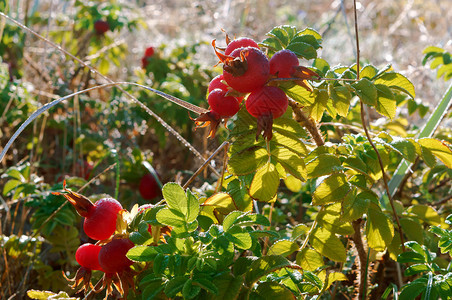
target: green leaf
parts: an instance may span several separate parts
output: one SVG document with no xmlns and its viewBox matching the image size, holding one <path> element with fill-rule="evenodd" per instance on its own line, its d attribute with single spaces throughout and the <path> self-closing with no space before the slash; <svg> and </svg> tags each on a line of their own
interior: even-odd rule
<svg viewBox="0 0 452 300">
<path fill-rule="evenodd" d="M 424 230 L 423 226 L 416 219 L 406 218 L 400 218 L 400 223 L 402 227 L 403 232 L 406 234 L 409 240 L 413 240 L 418 242 L 419 243 L 423 244 L 424 242 L 424 233 L 423 235 Z"/>
<path fill-rule="evenodd" d="M 235 204 L 234 200 L 232 198 L 229 194 L 220 192 L 215 194 L 210 197 L 204 202 L 203 206 L 211 206 L 215 208 L 218 212 L 224 215 L 226 215 L 233 211 L 238 209 Z"/>
<path fill-rule="evenodd" d="M 279 174 L 275 166 L 271 163 L 267 162 L 264 166 L 257 171 L 251 183 L 249 193 L 251 197 L 260 201 L 267 202 L 272 200 L 276 194 L 280 181 Z"/>
<path fill-rule="evenodd" d="M 375 80 L 375 84 L 380 84 L 388 86 L 389 88 L 399 90 L 405 93 L 413 99 L 415 98 L 415 91 L 414 86 L 406 77 L 399 73 L 393 72 L 388 72 L 384 73 Z"/>
<path fill-rule="evenodd" d="M 422 148 L 422 152 L 425 159 L 425 155 L 432 154 L 434 155 L 444 163 L 447 167 L 452 169 L 452 150 L 444 143 L 436 139 L 430 138 L 422 138 L 418 140 L 418 142 Z"/>
<path fill-rule="evenodd" d="M 168 208 L 164 208 L 157 212 L 156 218 L 159 223 L 163 224 L 176 227 L 181 227 L 185 226 L 186 222 L 185 221 L 185 215 L 183 215 L 180 211 Z"/>
<path fill-rule="evenodd" d="M 296 259 L 296 263 L 301 266 L 303 270 L 312 271 L 314 271 L 319 268 L 324 266 L 325 264 L 322 257 L 319 253 L 314 250 L 308 248 L 304 248 L 303 250 L 297 253 Z"/>
<path fill-rule="evenodd" d="M 215 284 L 214 284 L 210 278 L 209 279 L 198 276 L 195 275 L 193 278 L 193 284 L 199 285 L 202 288 L 212 294 L 217 295 L 218 295 L 219 291 L 219 290 Z"/>
<path fill-rule="evenodd" d="M 265 148 L 257 147 L 251 147 L 239 152 L 233 152 L 234 148 L 231 145 L 230 153 L 230 157 L 228 163 L 228 170 L 232 173 L 236 175 L 245 175 L 249 174 L 253 172 L 257 169 L 263 166 L 267 162 L 268 158 L 268 154 Z"/>
<path fill-rule="evenodd" d="M 428 265 L 424 264 L 414 264 L 416 265 L 412 265 L 407 268 L 404 273 L 405 276 L 412 276 L 420 273 L 432 271 L 430 267 Z"/>
<path fill-rule="evenodd" d="M 428 205 L 422 205 L 418 204 L 420 205 L 415 205 L 408 208 L 407 211 L 411 214 L 412 214 L 416 215 L 418 219 L 422 220 L 427 223 L 431 225 L 441 225 L 441 218 L 436 210 L 432 207 Z"/>
<path fill-rule="evenodd" d="M 23 183 L 20 180 L 12 179 L 6 182 L 3 189 L 3 195 L 6 196 L 6 195 L 17 187 L 21 185 Z"/>
<path fill-rule="evenodd" d="M 317 53 L 315 48 L 311 45 L 307 43 L 303 42 L 291 42 L 287 47 L 286 49 L 290 50 L 296 54 L 297 56 L 302 57 L 309 60 L 309 59 L 313 59 L 317 57 Z"/>
<path fill-rule="evenodd" d="M 327 290 L 334 282 L 339 281 L 347 281 L 349 280 L 347 276 L 345 274 L 338 272 L 332 272 L 328 274 L 328 283 L 324 288 L 323 290 Z"/>
<path fill-rule="evenodd" d="M 414 140 L 410 139 L 406 139 L 398 138 L 395 137 L 393 141 L 389 145 L 404 157 L 405 159 L 411 162 L 414 162 L 417 156 L 416 152 L 416 148 Z"/>
<path fill-rule="evenodd" d="M 185 300 L 186 299 L 192 299 L 198 295 L 201 289 L 201 287 L 197 285 L 193 285 L 193 283 L 192 279 L 189 278 L 185 283 L 182 290 L 182 294 Z"/>
<path fill-rule="evenodd" d="M 397 260 L 397 262 L 402 263 L 425 263 L 426 261 L 424 255 L 421 254 L 416 252 L 408 251 L 409 252 L 404 252 L 398 255 Z"/>
<path fill-rule="evenodd" d="M 423 277 L 415 280 L 405 285 L 402 290 L 399 296 L 399 300 L 410 300 L 414 299 L 419 295 L 425 291 L 427 286 L 427 278 Z"/>
<path fill-rule="evenodd" d="M 316 49 L 320 48 L 320 46 L 319 42 L 315 36 L 310 34 L 302 34 L 304 35 L 300 35 L 293 38 L 290 43 L 299 43 L 299 42 L 308 44 L 315 48 Z"/>
<path fill-rule="evenodd" d="M 329 95 L 333 101 L 333 106 L 336 110 L 337 114 L 343 117 L 347 116 L 349 111 L 350 103 L 352 96 L 350 92 L 347 88 L 343 86 L 339 86 L 333 87 L 333 85 L 329 85 L 329 90 L 328 88 Z"/>
<path fill-rule="evenodd" d="M 325 90 L 320 90 L 316 95 L 314 103 L 311 105 L 310 110 L 310 115 L 316 122 L 320 121 L 326 108 L 327 108 L 329 97 L 328 92 Z"/>
<path fill-rule="evenodd" d="M 380 84 L 375 84 L 375 86 L 377 90 L 377 102 L 375 107 L 377 111 L 378 112 L 382 115 L 388 117 L 392 120 L 394 118 L 396 114 L 396 110 L 397 106 L 394 94 L 393 93 L 390 89 L 390 88 L 384 85 Z"/>
<path fill-rule="evenodd" d="M 316 99 L 315 94 L 307 90 L 299 85 L 295 85 L 289 88 L 282 88 L 288 96 L 297 102 L 305 106 L 309 106 L 315 103 Z"/>
<path fill-rule="evenodd" d="M 320 154 L 308 163 L 306 167 L 308 178 L 314 178 L 319 177 L 333 173 L 338 171 L 342 169 L 341 165 L 341 161 L 335 155 L 329 154 Z"/>
<path fill-rule="evenodd" d="M 363 67 L 360 72 L 360 77 L 363 78 L 367 78 L 370 80 L 376 76 L 378 72 L 378 69 L 371 65 L 367 65 Z"/>
<path fill-rule="evenodd" d="M 369 246 L 377 251 L 384 251 L 386 247 L 390 244 L 394 236 L 394 228 L 392 222 L 389 217 L 384 214 L 378 206 L 372 204 L 369 208 L 367 212 L 368 217 L 366 227 L 366 232 L 368 244 Z"/>
<path fill-rule="evenodd" d="M 176 276 L 167 282 L 167 283 L 164 290 L 165 294 L 170 298 L 172 298 L 176 296 L 179 292 L 181 292 L 185 284 L 189 278 L 188 278 L 184 276 Z"/>
<path fill-rule="evenodd" d="M 311 246 L 321 254 L 336 262 L 346 262 L 346 250 L 344 246 L 340 240 L 335 234 L 328 230 L 323 228 L 317 227 L 310 235 L 310 242 Z"/>
<path fill-rule="evenodd" d="M 226 216 L 223 221 L 223 229 L 224 231 L 228 231 L 235 223 L 237 219 L 238 218 L 243 215 L 243 212 L 239 211 L 233 211 Z"/>
<path fill-rule="evenodd" d="M 234 300 L 238 298 L 242 285 L 244 281 L 244 277 L 242 276 L 235 277 L 228 272 L 221 275 L 213 279 L 213 283 L 218 289 L 218 295 L 208 295 L 208 300 Z"/>
<path fill-rule="evenodd" d="M 29 290 L 26 295 L 32 299 L 44 300 L 51 299 L 57 299 L 74 300 L 78 300 L 79 298 L 74 297 L 70 297 L 67 293 L 62 291 L 57 294 L 49 291 Z"/>
<path fill-rule="evenodd" d="M 344 235 L 350 235 L 354 233 L 354 230 L 350 222 L 344 221 L 341 217 L 341 203 L 335 203 L 330 205 L 325 209 L 319 212 L 316 217 L 319 226 L 332 232 L 337 234 Z"/>
<path fill-rule="evenodd" d="M 245 275 L 245 281 L 246 285 L 250 287 L 263 276 L 264 276 L 282 268 L 291 266 L 290 262 L 285 258 L 281 256 L 277 255 L 270 255 L 264 256 L 259 258 L 252 263 Z"/>
<path fill-rule="evenodd" d="M 288 288 L 283 285 L 276 282 L 267 282 L 269 281 L 259 284 L 256 290 L 257 294 L 261 296 L 264 299 L 281 300 L 294 299 L 294 295 L 293 294 Z"/>
<path fill-rule="evenodd" d="M 238 248 L 246 250 L 247 249 L 251 248 L 252 244 L 252 240 L 250 234 L 243 229 L 237 226 L 234 226 L 228 230 L 225 234 L 225 237 L 231 242 L 235 244 Z"/>
<path fill-rule="evenodd" d="M 126 255 L 130 260 L 138 262 L 148 262 L 153 261 L 155 257 L 158 253 L 155 249 L 155 247 L 149 246 L 135 246 L 129 250 Z"/>
<path fill-rule="evenodd" d="M 312 201 L 314 205 L 322 205 L 333 202 L 338 202 L 342 201 L 350 191 L 351 188 L 349 184 L 345 175 L 341 173 L 337 173 L 331 175 L 324 180 L 322 182 L 316 189 L 313 194 L 313 199 Z"/>
<path fill-rule="evenodd" d="M 305 164 L 303 159 L 298 155 L 292 151 L 286 148 L 275 148 L 271 153 L 273 158 L 282 165 L 286 172 L 294 176 L 300 180 L 305 181 L 306 176 L 307 177 Z"/>
<path fill-rule="evenodd" d="M 188 212 L 187 202 L 187 198 L 185 193 L 183 189 L 179 184 L 172 182 L 165 184 L 162 189 L 162 194 L 168 205 L 168 207 L 172 209 L 181 212 L 185 216 Z"/>
<path fill-rule="evenodd" d="M 280 240 L 278 241 L 277 241 L 269 248 L 268 253 L 270 255 L 280 255 L 286 257 L 293 253 L 293 252 L 298 251 L 299 247 L 297 243 L 287 240 Z"/>
<path fill-rule="evenodd" d="M 366 78 L 361 78 L 358 82 L 351 84 L 351 86 L 360 99 L 366 104 L 372 106 L 376 106 L 377 102 L 377 94 L 378 96 L 377 90 L 374 84 Z"/>
<path fill-rule="evenodd" d="M 185 215 L 187 223 L 191 223 L 195 221 L 198 216 L 200 208 L 198 199 L 196 197 L 190 190 L 187 190 L 187 214 Z"/>
</svg>

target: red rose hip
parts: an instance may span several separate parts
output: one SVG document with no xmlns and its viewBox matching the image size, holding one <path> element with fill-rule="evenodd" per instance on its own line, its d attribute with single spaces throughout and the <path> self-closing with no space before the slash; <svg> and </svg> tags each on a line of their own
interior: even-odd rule
<svg viewBox="0 0 452 300">
<path fill-rule="evenodd" d="M 114 239 L 107 244 L 103 245 L 99 253 L 99 263 L 103 270 L 105 270 L 105 273 L 115 273 L 123 271 L 127 269 L 127 268 L 134 263 L 126 257 L 127 252 L 135 245 L 127 238 L 123 239 Z"/>
<path fill-rule="evenodd" d="M 160 195 L 160 189 L 159 185 L 153 175 L 149 173 L 146 173 L 141 179 L 139 185 L 139 190 L 140 194 L 143 198 L 147 200 L 151 200 L 155 198 Z"/>
<path fill-rule="evenodd" d="M 233 40 L 228 44 L 225 50 L 225 55 L 228 55 L 234 51 L 235 49 L 243 47 L 250 47 L 257 48 L 258 50 L 259 46 L 258 45 L 253 39 L 245 37 L 241 37 Z"/>
<path fill-rule="evenodd" d="M 240 108 L 239 101 L 234 97 L 230 96 L 226 96 L 226 91 L 219 89 L 215 89 L 210 92 L 207 99 L 212 111 L 218 114 L 220 117 L 225 118 L 234 116 L 238 112 Z"/>
<path fill-rule="evenodd" d="M 277 87 L 271 86 L 264 86 L 259 89 L 252 92 L 248 97 L 246 101 L 246 108 L 248 112 L 252 115 L 257 118 L 267 115 L 271 115 L 273 119 L 281 117 L 287 109 L 288 105 L 288 99 L 286 95 L 282 90 Z"/>
<path fill-rule="evenodd" d="M 288 49 L 284 49 L 277 52 L 272 56 L 269 62 L 270 70 L 270 75 L 275 75 L 279 78 L 288 78 L 292 77 L 292 76 L 295 71 L 295 67 L 299 65 L 298 58 L 295 53 Z"/>
<path fill-rule="evenodd" d="M 79 265 L 85 268 L 92 270 L 98 270 L 103 271 L 102 267 L 100 266 L 98 258 L 100 250 L 101 250 L 101 246 L 89 243 L 85 243 L 78 248 L 75 254 L 76 261 L 80 264 Z"/>
</svg>

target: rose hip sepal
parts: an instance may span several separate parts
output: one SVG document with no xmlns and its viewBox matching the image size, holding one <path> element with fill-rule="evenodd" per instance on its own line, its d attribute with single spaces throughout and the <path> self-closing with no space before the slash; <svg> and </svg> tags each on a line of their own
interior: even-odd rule
<svg viewBox="0 0 452 300">
<path fill-rule="evenodd" d="M 84 223 L 84 231 L 89 237 L 95 240 L 104 240 L 109 238 L 115 232 L 118 213 L 123 209 L 121 204 L 116 200 L 112 198 L 104 198 L 99 200 L 94 204 L 86 197 L 78 193 L 72 191 L 66 188 L 66 182 L 64 182 L 63 186 L 65 193 L 54 192 L 55 195 L 63 195 L 74 207 L 79 215 L 85 218 Z"/>
<path fill-rule="evenodd" d="M 72 279 L 67 278 L 63 271 L 63 275 L 67 280 L 75 283 L 70 287 L 74 289 L 81 284 L 82 286 L 76 293 L 83 291 L 87 292 L 90 287 L 93 288 L 91 281 L 92 270 L 104 271 L 99 264 L 98 256 L 101 249 L 101 246 L 93 244 L 87 243 L 80 246 L 77 250 L 75 254 L 76 261 L 79 263 L 80 267 L 77 271 L 75 277 Z"/>
</svg>

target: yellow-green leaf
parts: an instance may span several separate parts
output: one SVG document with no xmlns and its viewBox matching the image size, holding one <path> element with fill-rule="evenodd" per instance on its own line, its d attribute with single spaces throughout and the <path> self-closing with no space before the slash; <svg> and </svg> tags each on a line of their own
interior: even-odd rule
<svg viewBox="0 0 452 300">
<path fill-rule="evenodd" d="M 232 154 L 228 162 L 228 170 L 232 173 L 236 175 L 245 175 L 249 174 L 253 172 L 260 167 L 263 166 L 268 159 L 268 154 L 266 149 L 258 147 L 252 147 L 240 152 L 232 153 Z"/>
<path fill-rule="evenodd" d="M 296 251 L 298 251 L 299 247 L 298 244 L 289 240 L 281 240 L 277 241 L 269 248 L 268 253 L 270 255 L 280 255 L 286 257 Z"/>
<path fill-rule="evenodd" d="M 441 225 L 441 218 L 438 213 L 433 207 L 426 205 L 415 205 L 410 207 L 406 210 L 411 214 L 412 214 L 416 215 L 418 219 L 422 220 L 427 223 L 433 226 L 436 226 Z"/>
<path fill-rule="evenodd" d="M 328 104 L 328 101 L 329 97 L 328 92 L 325 90 L 320 90 L 318 94 L 316 95 L 315 99 L 314 104 L 311 105 L 310 110 L 310 115 L 314 120 L 318 122 L 322 117 L 325 110 Z"/>
<path fill-rule="evenodd" d="M 335 234 L 328 230 L 323 228 L 318 227 L 311 233 L 310 238 L 310 242 L 311 246 L 321 254 L 336 262 L 346 262 L 346 250 L 344 246 L 340 240 Z"/>
<path fill-rule="evenodd" d="M 329 86 L 329 92 L 330 96 L 333 101 L 333 105 L 336 110 L 337 114 L 338 114 L 343 117 L 346 117 L 348 113 L 352 96 L 350 92 L 346 87 L 342 86 L 332 87 L 331 85 L 331 89 Z"/>
<path fill-rule="evenodd" d="M 347 195 L 351 188 L 349 184 L 345 175 L 341 173 L 337 173 L 331 175 L 324 180 L 316 189 L 313 195 L 313 205 L 321 205 L 333 202 L 340 202 Z"/>
<path fill-rule="evenodd" d="M 309 162 L 306 167 L 308 178 L 314 178 L 330 174 L 337 171 L 341 170 L 341 161 L 335 156 L 331 154 L 320 154 L 314 159 Z"/>
<path fill-rule="evenodd" d="M 257 171 L 251 183 L 249 192 L 251 197 L 260 201 L 267 202 L 271 200 L 276 194 L 279 184 L 280 178 L 275 166 L 271 163 L 267 162 L 264 166 Z"/>
<path fill-rule="evenodd" d="M 375 106 L 377 103 L 377 90 L 374 84 L 366 78 L 361 78 L 358 82 L 351 84 L 351 86 L 360 99 L 366 104 L 371 106 Z"/>
<path fill-rule="evenodd" d="M 396 108 L 397 106 L 394 94 L 393 93 L 390 89 L 390 88 L 384 85 L 380 84 L 376 84 L 375 86 L 377 90 L 377 102 L 375 107 L 377 111 L 378 112 L 382 115 L 388 117 L 392 119 L 395 117 L 396 113 Z"/>
<path fill-rule="evenodd" d="M 327 290 L 334 282 L 339 281 L 347 281 L 348 279 L 346 275 L 342 273 L 336 272 L 332 272 L 328 274 L 328 283 L 324 290 Z"/>
<path fill-rule="evenodd" d="M 383 74 L 376 80 L 375 79 L 375 84 L 382 84 L 387 86 L 393 89 L 396 89 L 404 92 L 409 95 L 413 100 L 415 96 L 415 91 L 414 86 L 406 77 L 399 73 L 393 72 L 387 72 Z"/>
<path fill-rule="evenodd" d="M 452 168 L 452 150 L 444 143 L 439 140 L 431 138 L 423 138 L 418 140 L 418 142 L 421 146 L 423 155 L 433 154 L 435 156 L 449 168 Z"/>
<path fill-rule="evenodd" d="M 297 253 L 296 259 L 296 263 L 304 269 L 302 270 L 313 271 L 325 265 L 325 264 L 322 257 L 319 253 L 314 250 L 308 248 L 304 248 L 303 250 Z"/>
<path fill-rule="evenodd" d="M 369 247 L 370 247 L 377 251 L 384 251 L 386 247 L 390 244 L 394 236 L 394 227 L 392 222 L 387 215 L 385 215 L 377 205 L 371 204 L 368 210 L 367 215 L 368 217 L 366 227 L 366 234 Z"/>
</svg>

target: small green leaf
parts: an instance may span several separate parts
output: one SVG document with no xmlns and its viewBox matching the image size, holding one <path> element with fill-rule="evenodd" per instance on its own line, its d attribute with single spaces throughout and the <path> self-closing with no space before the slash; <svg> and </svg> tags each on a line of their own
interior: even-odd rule
<svg viewBox="0 0 452 300">
<path fill-rule="evenodd" d="M 410 300 L 414 299 L 419 295 L 425 291 L 427 286 L 427 278 L 423 277 L 421 277 L 405 285 L 402 290 L 399 296 L 399 300 Z"/>
<path fill-rule="evenodd" d="M 257 147 L 252 147 L 240 152 L 232 152 L 233 147 L 231 147 L 230 157 L 228 163 L 228 170 L 235 175 L 246 175 L 251 173 L 255 171 L 259 168 L 263 166 L 268 159 L 268 154 L 265 148 Z"/>
<path fill-rule="evenodd" d="M 321 254 L 336 262 L 346 262 L 346 250 L 344 246 L 340 240 L 335 234 L 328 230 L 318 227 L 311 233 L 310 238 L 310 243 L 314 249 L 318 251 Z"/>
<path fill-rule="evenodd" d="M 187 208 L 187 213 L 185 217 L 187 223 L 191 223 L 195 221 L 198 216 L 200 207 L 199 206 L 199 202 L 195 195 L 189 190 L 187 190 L 187 204 L 186 202 Z"/>
<path fill-rule="evenodd" d="M 434 155 L 444 163 L 448 168 L 452 169 L 452 150 L 444 143 L 439 140 L 431 138 L 423 138 L 418 140 L 418 142 L 421 146 L 423 155 L 432 154 Z"/>
<path fill-rule="evenodd" d="M 406 159 L 411 162 L 414 162 L 417 156 L 416 151 L 415 141 L 411 139 L 394 138 L 394 139 L 390 144 L 390 146 L 398 152 Z"/>
<path fill-rule="evenodd" d="M 295 85 L 289 88 L 283 88 L 283 89 L 289 97 L 303 105 L 306 106 L 313 105 L 316 100 L 315 94 L 307 90 L 299 85 Z"/>
<path fill-rule="evenodd" d="M 328 92 L 325 90 L 320 90 L 317 94 L 314 102 L 310 107 L 310 115 L 316 122 L 320 121 L 323 115 L 323 114 L 327 107 L 329 98 Z"/>
<path fill-rule="evenodd" d="M 293 253 L 293 252 L 298 251 L 299 247 L 297 243 L 287 240 L 280 240 L 278 241 L 277 241 L 269 248 L 268 253 L 270 255 L 280 255 L 286 257 Z"/>
<path fill-rule="evenodd" d="M 407 268 L 404 273 L 405 276 L 412 276 L 420 273 L 432 271 L 430 267 L 428 265 L 424 264 L 414 264 L 416 265 L 412 265 Z"/>
<path fill-rule="evenodd" d="M 423 235 L 424 230 L 423 226 L 420 224 L 418 220 L 410 218 L 400 218 L 400 223 L 402 227 L 403 231 L 407 236 L 409 240 L 414 240 L 422 244 L 424 243 L 424 233 Z"/>
<path fill-rule="evenodd" d="M 167 282 L 164 291 L 166 295 L 170 298 L 172 298 L 176 296 L 179 292 L 181 292 L 185 284 L 189 278 L 188 278 L 184 276 L 176 276 Z"/>
<path fill-rule="evenodd" d="M 185 221 L 185 215 L 183 215 L 180 211 L 168 208 L 164 208 L 157 212 L 156 218 L 159 223 L 163 224 L 176 227 L 181 227 L 185 226 L 186 222 Z"/>
<path fill-rule="evenodd" d="M 396 110 L 397 106 L 394 94 L 393 93 L 390 89 L 390 88 L 385 85 L 379 84 L 375 84 L 375 86 L 377 90 L 377 102 L 375 107 L 377 111 L 378 112 L 382 115 L 388 117 L 392 120 L 394 118 L 396 114 Z"/>
<path fill-rule="evenodd" d="M 378 206 L 372 204 L 369 208 L 367 212 L 368 216 L 366 227 L 367 238 L 369 247 L 373 248 L 377 251 L 383 251 L 391 242 L 394 236 L 394 227 L 391 220 L 381 210 Z"/>
<path fill-rule="evenodd" d="M 408 251 L 409 252 L 404 252 L 398 255 L 397 260 L 397 262 L 402 263 L 425 263 L 425 257 L 421 254 L 416 252 Z"/>
<path fill-rule="evenodd" d="M 126 255 L 130 260 L 140 262 L 146 262 L 153 261 L 155 257 L 158 253 L 155 249 L 155 247 L 149 246 L 135 246 L 129 250 Z"/>
<path fill-rule="evenodd" d="M 312 271 L 314 271 L 319 268 L 324 266 L 325 265 L 324 261 L 322 257 L 319 253 L 314 250 L 308 248 L 304 248 L 303 250 L 297 253 L 296 259 L 296 263 L 301 266 L 303 270 Z"/>
<path fill-rule="evenodd" d="M 193 283 L 192 279 L 189 278 L 185 283 L 182 290 L 182 294 L 185 300 L 186 299 L 192 299 L 198 295 L 201 289 L 202 288 L 198 285 L 193 285 Z"/>
<path fill-rule="evenodd" d="M 6 195 L 17 187 L 21 185 L 23 183 L 20 180 L 12 179 L 6 182 L 3 189 L 3 195 L 6 196 Z"/>
<path fill-rule="evenodd" d="M 286 172 L 294 176 L 300 180 L 305 181 L 306 175 L 306 169 L 304 161 L 299 155 L 290 150 L 286 148 L 275 148 L 271 153 L 273 158 L 282 165 Z"/>
<path fill-rule="evenodd" d="M 172 182 L 165 184 L 162 189 L 162 193 L 164 198 L 167 203 L 169 208 L 173 209 L 180 212 L 184 215 L 186 215 L 188 211 L 187 202 L 187 198 L 185 193 L 183 189 L 179 184 Z"/>
<path fill-rule="evenodd" d="M 234 226 L 228 230 L 225 234 L 225 237 L 231 242 L 235 244 L 238 248 L 246 250 L 247 249 L 251 248 L 252 244 L 252 240 L 250 234 L 243 229 L 237 226 Z"/>
<path fill-rule="evenodd" d="M 376 106 L 377 102 L 377 90 L 374 84 L 366 78 L 361 78 L 358 82 L 351 84 L 351 86 L 360 99 L 366 104 L 372 106 Z"/>
<path fill-rule="evenodd" d="M 252 263 L 245 275 L 245 281 L 246 285 L 250 287 L 258 280 L 263 276 L 264 276 L 282 268 L 287 267 L 291 265 L 289 261 L 285 258 L 281 256 L 277 255 L 270 255 L 264 256 L 259 258 Z"/>
<path fill-rule="evenodd" d="M 413 99 L 415 98 L 415 91 L 414 86 L 406 77 L 399 73 L 393 72 L 388 72 L 384 73 L 375 80 L 375 84 L 382 84 L 388 86 L 389 88 L 399 90 L 405 93 Z"/>
<path fill-rule="evenodd" d="M 198 276 L 194 276 L 193 279 L 193 284 L 198 285 L 205 290 L 212 294 L 217 295 L 218 295 L 219 291 L 217 287 L 212 281 L 210 278 L 205 278 Z"/>
<path fill-rule="evenodd" d="M 317 53 L 315 48 L 311 45 L 307 43 L 303 42 L 291 42 L 287 47 L 286 49 L 290 50 L 296 54 L 297 56 L 302 57 L 306 59 L 313 59 L 317 57 Z"/>
<path fill-rule="evenodd" d="M 213 283 L 218 289 L 218 295 L 208 295 L 208 300 L 234 300 L 238 298 L 242 285 L 244 281 L 244 276 L 239 276 L 235 277 L 229 272 L 221 275 L 213 279 Z"/>
<path fill-rule="evenodd" d="M 279 174 L 275 166 L 271 163 L 267 162 L 264 166 L 257 171 L 251 183 L 249 192 L 251 197 L 260 201 L 267 202 L 272 200 L 276 194 L 280 181 Z"/>
<path fill-rule="evenodd" d="M 349 111 L 350 103 L 352 96 L 350 92 L 346 87 L 342 86 L 338 86 L 334 87 L 331 84 L 328 89 L 329 95 L 333 101 L 333 105 L 336 110 L 337 114 L 343 117 L 347 116 Z"/>
<path fill-rule="evenodd" d="M 268 281 L 259 284 L 256 290 L 257 294 L 261 296 L 264 299 L 281 300 L 294 299 L 294 295 L 293 294 L 288 288 L 283 285 L 276 282 L 268 282 Z"/>
<path fill-rule="evenodd" d="M 314 159 L 309 162 L 306 166 L 308 178 L 314 178 L 323 176 L 328 175 L 341 169 L 341 161 L 335 155 L 329 154 L 320 154 Z"/>
<path fill-rule="evenodd" d="M 314 205 L 321 205 L 333 202 L 339 202 L 346 197 L 346 196 L 350 191 L 351 187 L 350 186 L 345 175 L 341 173 L 335 173 L 326 178 L 316 189 L 314 192 L 312 201 Z"/>
<path fill-rule="evenodd" d="M 424 205 L 418 204 L 420 205 L 414 205 L 408 208 L 407 211 L 411 214 L 413 214 L 417 216 L 417 218 L 431 225 L 441 225 L 441 218 L 436 210 L 432 207 L 428 205 Z"/>
</svg>

